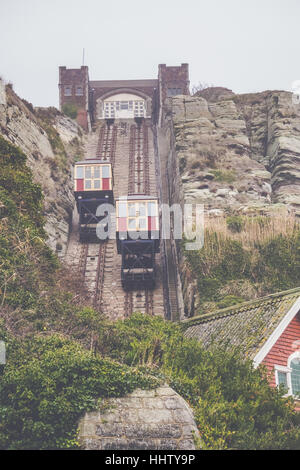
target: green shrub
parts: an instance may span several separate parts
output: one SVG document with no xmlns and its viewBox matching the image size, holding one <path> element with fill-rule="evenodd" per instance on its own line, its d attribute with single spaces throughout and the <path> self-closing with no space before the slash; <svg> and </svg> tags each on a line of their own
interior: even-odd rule
<svg viewBox="0 0 300 470">
<path fill-rule="evenodd" d="M 65 103 L 62 108 L 63 113 L 72 119 L 76 119 L 77 117 L 78 107 L 76 104 L 72 103 Z"/>
<path fill-rule="evenodd" d="M 245 223 L 242 217 L 240 216 L 230 216 L 226 218 L 226 222 L 229 229 L 234 233 L 239 233 L 243 230 Z"/>
<path fill-rule="evenodd" d="M 216 303 L 216 306 L 220 309 L 225 308 L 241 303 L 245 301 L 245 299 L 244 298 L 233 295 L 227 295 L 221 300 Z"/>
<path fill-rule="evenodd" d="M 57 259 L 47 246 L 45 240 L 46 236 L 43 227 L 44 223 L 43 210 L 43 198 L 41 187 L 33 182 L 31 170 L 26 166 L 26 157 L 19 149 L 0 137 L 0 198 L 2 209 L 0 213 L 0 222 L 1 226 L 0 235 L 0 301 L 2 305 L 5 303 L 15 307 L 29 308 L 33 306 L 45 284 L 51 283 L 51 278 L 58 266 Z"/>
<path fill-rule="evenodd" d="M 292 235 L 286 236 L 280 235 L 273 238 L 273 239 L 258 246 L 259 256 L 253 268 L 253 276 L 256 281 L 262 283 L 268 291 L 273 292 L 298 287 L 300 283 L 300 231 L 296 230 Z"/>
<path fill-rule="evenodd" d="M 0 381 L 0 449 L 58 449 L 79 447 L 76 437 L 79 418 L 87 411 L 95 410 L 101 408 L 101 398 L 122 396 L 133 391 L 136 387 L 145 388 L 150 388 L 158 385 L 158 380 L 144 375 L 136 369 L 117 363 L 108 358 L 102 358 L 89 352 L 76 343 L 58 336 L 49 337 L 34 337 L 24 342 L 10 341 L 8 351 L 8 361 Z"/>
<path fill-rule="evenodd" d="M 222 305 L 228 306 L 228 299 L 224 304 L 224 294 L 237 296 L 239 301 L 248 300 L 248 293 L 243 293 L 243 284 L 246 280 L 247 292 L 249 291 L 249 282 L 253 287 L 253 292 L 258 290 L 261 296 L 300 286 L 300 232 L 298 228 L 286 235 L 270 235 L 269 239 L 262 241 L 257 240 L 252 246 L 244 246 L 242 241 L 211 231 L 205 233 L 204 247 L 197 252 L 186 251 L 185 255 L 189 265 L 197 281 L 200 303 L 198 314 L 205 313 L 210 309 L 218 308 Z M 235 234 L 239 232 L 245 222 L 239 218 L 229 217 L 225 220 Z M 241 289 L 239 295 L 230 292 L 230 285 L 232 281 L 240 281 Z"/>
<path fill-rule="evenodd" d="M 236 174 L 234 170 L 225 170 L 217 169 L 215 170 L 211 170 L 215 177 L 215 181 L 223 182 L 228 183 L 233 183 L 236 179 Z"/>
</svg>

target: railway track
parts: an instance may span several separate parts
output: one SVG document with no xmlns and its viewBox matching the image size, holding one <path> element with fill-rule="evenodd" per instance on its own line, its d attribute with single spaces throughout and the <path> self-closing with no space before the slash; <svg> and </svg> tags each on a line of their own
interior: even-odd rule
<svg viewBox="0 0 300 470">
<path fill-rule="evenodd" d="M 141 123 L 141 125 L 132 125 L 130 129 L 130 147 L 129 164 L 128 187 L 128 195 L 137 194 L 141 194 L 150 195 L 149 162 L 148 130 L 148 126 L 144 123 Z"/>
<path fill-rule="evenodd" d="M 141 194 L 146 195 L 150 195 L 149 155 L 148 126 L 144 121 L 141 123 L 131 125 L 130 130 L 129 170 L 128 177 L 128 195 Z M 138 311 L 146 314 L 153 315 L 154 313 L 154 298 L 152 290 L 144 289 L 142 290 L 130 291 L 125 293 L 124 312 L 126 317 L 130 316 L 133 312 Z"/>
<path fill-rule="evenodd" d="M 158 287 L 153 290 L 141 290 L 125 292 L 121 284 L 121 257 L 117 253 L 115 240 L 109 240 L 98 243 L 79 243 L 78 238 L 78 213 L 74 211 L 73 229 L 71 233 L 66 259 L 67 263 L 72 264 L 83 280 L 90 294 L 90 300 L 95 309 L 104 313 L 112 320 L 127 317 L 136 311 L 150 315 L 157 315 L 164 316 L 164 306 L 161 269 L 159 258 L 157 263 L 158 273 L 157 283 Z M 89 135 L 85 153 L 87 159 L 95 156 L 100 159 L 109 161 L 113 164 L 114 178 L 114 189 L 115 197 L 137 193 L 156 196 L 156 178 L 153 145 L 149 135 L 151 128 L 147 122 L 142 122 L 141 125 L 133 124 L 132 120 L 117 121 L 109 126 L 105 124 L 100 127 L 98 135 L 94 134 Z"/>
<path fill-rule="evenodd" d="M 108 245 L 109 241 L 103 241 L 99 243 L 78 243 L 78 230 L 76 230 L 76 220 L 78 223 L 78 217 L 75 209 L 74 214 L 75 221 L 69 243 L 67 257 L 67 262 L 75 267 L 80 274 L 85 285 L 90 294 L 91 304 L 98 310 L 102 310 L 102 299 L 105 271 L 106 266 L 109 259 L 109 250 Z M 89 144 L 86 149 L 86 158 L 92 158 L 95 154 L 98 159 L 114 162 L 118 127 L 113 125 L 109 126 L 104 125 L 99 129 L 99 134 L 96 140 L 94 135 L 90 140 Z"/>
<path fill-rule="evenodd" d="M 124 311 L 125 317 L 129 317 L 133 312 L 140 312 L 145 313 L 149 315 L 154 315 L 154 304 L 153 291 L 149 290 L 139 290 L 137 291 L 130 291 L 126 292 L 125 298 Z"/>
<path fill-rule="evenodd" d="M 113 166 L 115 158 L 115 154 L 117 135 L 118 130 L 116 125 L 103 125 L 100 129 L 98 144 L 97 146 L 96 157 L 102 160 L 110 161 Z"/>
</svg>

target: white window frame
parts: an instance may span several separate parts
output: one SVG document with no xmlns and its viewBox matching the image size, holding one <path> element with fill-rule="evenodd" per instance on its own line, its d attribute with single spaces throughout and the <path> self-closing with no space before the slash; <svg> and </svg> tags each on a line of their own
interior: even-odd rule
<svg viewBox="0 0 300 470">
<path fill-rule="evenodd" d="M 83 86 L 81 85 L 76 85 L 75 94 L 75 96 L 82 96 L 84 95 Z M 79 88 L 81 90 L 80 93 L 78 92 Z"/>
<path fill-rule="evenodd" d="M 292 388 L 291 374 L 292 372 L 291 363 L 295 358 L 300 359 L 300 351 L 296 351 L 296 352 L 290 355 L 287 362 L 287 366 L 278 365 L 274 365 L 275 373 L 275 380 L 277 388 L 279 386 L 278 373 L 279 372 L 281 372 L 286 373 L 287 377 L 287 383 L 288 391 L 286 395 L 284 396 L 297 396 L 298 398 L 298 395 L 293 395 Z"/>
<path fill-rule="evenodd" d="M 64 96 L 72 96 L 72 85 L 64 85 Z M 69 90 L 71 91 L 67 93 L 67 90 Z"/>
<path fill-rule="evenodd" d="M 291 368 L 287 367 L 288 366 L 274 365 L 275 373 L 275 378 L 276 386 L 279 387 L 279 383 L 278 372 L 281 372 L 286 374 L 287 378 L 287 385 L 288 391 L 286 395 L 285 393 L 285 396 L 289 396 L 292 395 L 291 378 Z"/>
<path fill-rule="evenodd" d="M 299 359 L 300 361 L 300 351 L 296 351 L 296 352 L 290 355 L 288 361 L 288 368 L 290 368 L 292 373 L 291 362 L 295 359 Z M 290 389 L 293 396 L 299 397 L 299 395 L 293 395 L 292 390 L 292 384 L 291 382 L 291 387 Z M 291 372 L 290 375 L 290 383 L 291 381 Z"/>
<path fill-rule="evenodd" d="M 84 181 L 84 191 L 102 191 L 103 189 L 103 179 L 109 179 L 111 182 L 112 176 L 111 166 L 108 164 L 91 164 L 93 163 L 86 165 L 82 165 L 84 173 L 83 179 Z M 103 176 L 103 171 L 104 167 L 108 167 L 108 176 Z M 90 177 L 86 177 L 86 171 L 87 167 L 91 169 L 91 175 Z M 95 178 L 95 172 L 98 168 L 99 170 L 99 177 Z M 86 182 L 90 182 L 91 187 L 89 188 L 86 187 Z M 99 187 L 95 187 L 95 181 L 99 181 Z M 76 177 L 77 175 L 77 169 L 76 170 Z M 76 167 L 78 168 L 79 166 Z"/>
</svg>

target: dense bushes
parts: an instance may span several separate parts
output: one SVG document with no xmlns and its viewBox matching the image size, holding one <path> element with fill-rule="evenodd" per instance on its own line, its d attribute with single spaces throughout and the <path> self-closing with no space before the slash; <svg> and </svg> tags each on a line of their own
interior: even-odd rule
<svg viewBox="0 0 300 470">
<path fill-rule="evenodd" d="M 125 395 L 138 387 L 145 388 L 156 386 L 158 381 L 142 374 L 138 370 L 92 354 L 73 341 L 67 340 L 58 336 L 40 337 L 35 336 L 25 341 L 7 340 L 8 348 L 8 363 L 0 380 L 0 449 L 49 449 L 75 447 L 79 446 L 76 439 L 78 421 L 84 412 L 101 408 L 103 404 L 100 398 Z"/>
<path fill-rule="evenodd" d="M 20 306 L 24 308 L 30 308 L 36 302 L 43 285 L 49 285 L 52 276 L 58 265 L 56 257 L 45 244 L 45 233 L 43 227 L 44 222 L 43 213 L 43 198 L 40 186 L 33 182 L 31 172 L 26 165 L 26 157 L 19 149 L 0 137 L 0 270 L 0 305 L 8 304 L 14 307 Z"/>
<path fill-rule="evenodd" d="M 65 114 L 72 119 L 76 119 L 78 111 L 78 107 L 76 104 L 70 103 L 65 103 L 63 106 L 62 110 L 64 114 Z"/>
<path fill-rule="evenodd" d="M 196 279 L 200 298 L 200 308 L 199 313 L 231 305 L 260 296 L 300 286 L 300 231 L 297 225 L 285 233 L 270 233 L 269 237 L 260 237 L 259 235 L 255 238 L 255 227 L 261 228 L 267 233 L 269 221 L 262 218 L 252 221 L 251 225 L 253 230 L 252 239 L 245 241 L 242 233 L 245 228 L 246 218 L 236 217 L 227 217 L 226 223 L 231 233 L 224 233 L 212 230 L 206 230 L 204 247 L 198 253 L 186 251 L 186 257 Z"/>
</svg>

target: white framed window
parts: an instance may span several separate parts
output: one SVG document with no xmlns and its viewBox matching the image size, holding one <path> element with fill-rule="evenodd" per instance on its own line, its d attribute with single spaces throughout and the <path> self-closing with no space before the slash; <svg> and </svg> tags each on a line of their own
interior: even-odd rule
<svg viewBox="0 0 300 470">
<path fill-rule="evenodd" d="M 64 96 L 71 96 L 72 94 L 72 87 L 70 85 L 66 85 L 65 87 L 64 85 Z"/>
<path fill-rule="evenodd" d="M 291 369 L 291 387 L 292 393 L 294 396 L 298 396 L 300 399 L 300 352 L 298 352 L 290 356 L 288 365 Z"/>
<path fill-rule="evenodd" d="M 83 179 L 84 177 L 84 167 L 82 166 L 77 166 L 76 169 L 76 178 L 79 179 Z"/>
<path fill-rule="evenodd" d="M 291 371 L 290 368 L 283 366 L 276 365 L 274 366 L 275 372 L 275 378 L 276 386 L 278 387 L 282 384 L 286 390 L 287 394 L 290 394 L 291 387 L 290 376 Z"/>
<path fill-rule="evenodd" d="M 76 96 L 83 96 L 83 87 L 81 86 L 76 86 Z"/>
<path fill-rule="evenodd" d="M 101 188 L 101 184 L 100 175 L 101 177 L 100 171 L 100 167 L 98 166 L 86 166 L 85 169 L 85 173 L 84 186 L 85 190 L 90 190 L 94 189 L 97 190 Z"/>
<path fill-rule="evenodd" d="M 108 165 L 104 165 L 103 167 L 102 165 L 102 178 L 109 178 L 110 176 L 110 167 Z"/>
<path fill-rule="evenodd" d="M 300 398 L 300 350 L 291 355 L 288 359 L 287 366 L 283 366 L 277 365 L 274 366 L 275 372 L 275 381 L 277 386 L 284 385 L 287 391 L 286 395 L 291 395 Z"/>
<path fill-rule="evenodd" d="M 182 94 L 182 89 L 180 88 L 168 88 L 167 91 L 167 96 L 169 97 L 178 95 Z"/>
</svg>

